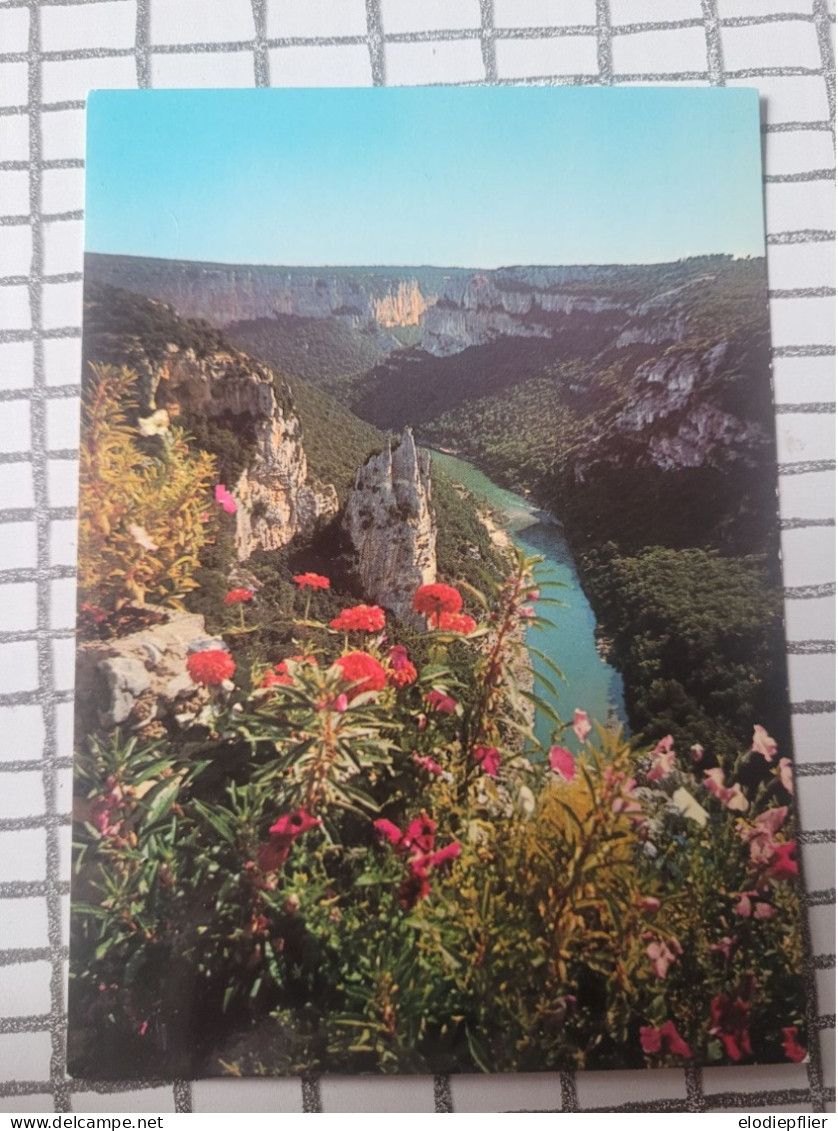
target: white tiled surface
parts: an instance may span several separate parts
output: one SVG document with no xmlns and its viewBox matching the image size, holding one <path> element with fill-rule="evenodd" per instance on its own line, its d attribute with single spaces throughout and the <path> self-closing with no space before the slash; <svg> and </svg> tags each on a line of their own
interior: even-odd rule
<svg viewBox="0 0 838 1131">
<path fill-rule="evenodd" d="M 0 0 L 0 107 L 13 108 L 0 116 L 0 214 L 63 216 L 36 222 L 44 281 L 27 286 L 34 243 L 27 223 L 0 225 L 0 499 L 0 562 L 5 590 L 0 616 L 0 1013 L 0 1111 L 222 1111 L 300 1111 L 318 1095 L 293 1080 L 223 1080 L 111 1093 L 106 1085 L 74 1095 L 63 1077 L 50 1075 L 54 1041 L 60 1049 L 62 1001 L 51 999 L 52 977 L 66 961 L 50 943 L 66 914 L 68 769 L 73 671 L 72 614 L 76 442 L 82 222 L 74 215 L 82 210 L 83 99 L 95 87 L 410 84 L 493 81 L 609 82 L 625 74 L 635 82 L 720 82 L 760 88 L 766 134 L 767 189 L 770 283 L 774 291 L 834 288 L 834 197 L 832 137 L 826 125 L 834 110 L 834 25 L 822 0 L 356 0 Z M 781 461 L 780 498 L 784 546 L 790 640 L 805 641 L 832 635 L 834 596 L 832 557 L 834 504 L 832 413 L 834 397 L 832 291 L 773 299 L 774 373 Z M 572 1077 L 460 1077 L 450 1081 L 325 1079 L 319 1093 L 323 1110 L 424 1111 L 574 1110 L 634 1103 L 688 1110 L 708 1101 L 715 1109 L 736 1108 L 736 1096 L 777 1111 L 776 1091 L 792 1089 L 792 1107 L 810 1111 L 822 1084 L 801 1065 L 704 1071 L 700 1092 L 680 1072 L 596 1073 Z M 810 890 L 818 895 L 810 917 L 821 1014 L 834 1013 L 834 779 L 826 765 L 834 745 L 832 655 L 791 655 L 792 689 L 802 704 L 793 718 L 804 832 L 803 857 Z M 834 1028 L 822 1031 L 824 1086 L 834 1088 Z M 36 379 L 31 294 L 41 302 Z M 28 452 L 61 454 L 38 466 L 37 492 Z M 50 393 L 44 413 L 30 414 L 28 399 Z M 59 799 L 58 809 L 44 817 L 48 786 Z M 8 1032 L 4 1019 L 27 1019 L 22 1031 Z M 30 155 L 47 165 L 29 169 Z"/>
</svg>

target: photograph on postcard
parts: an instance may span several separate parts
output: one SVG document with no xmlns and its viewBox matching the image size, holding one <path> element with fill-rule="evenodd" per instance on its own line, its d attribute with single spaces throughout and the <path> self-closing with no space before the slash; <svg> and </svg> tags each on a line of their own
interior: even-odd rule
<svg viewBox="0 0 838 1131">
<path fill-rule="evenodd" d="M 783 623 L 758 98 L 752 89 L 435 88 L 418 89 L 96 92 L 89 99 L 81 436 L 69 1072 L 91 1078 L 534 1071 L 798 1062 L 806 1058 L 801 904 Z"/>
</svg>

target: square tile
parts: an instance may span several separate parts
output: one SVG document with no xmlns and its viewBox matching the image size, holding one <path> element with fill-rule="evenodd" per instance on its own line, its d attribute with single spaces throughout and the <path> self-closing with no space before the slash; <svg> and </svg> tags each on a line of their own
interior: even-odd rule
<svg viewBox="0 0 838 1131">
<path fill-rule="evenodd" d="M 768 247 L 767 252 L 769 284 L 772 289 L 829 286 L 835 286 L 835 244 L 831 241 L 812 244 L 773 245 Z"/>
<path fill-rule="evenodd" d="M 836 379 L 834 358 L 829 357 L 778 357 L 772 360 L 772 374 L 775 402 L 779 404 L 807 402 L 834 402 L 836 398 Z"/>
<path fill-rule="evenodd" d="M 28 276 L 31 269 L 32 247 L 32 234 L 29 225 L 16 225 L 0 226 L 0 273 L 1 277 L 20 276 Z M 4 384 L 9 377 L 4 372 L 0 361 L 0 384 Z"/>
<path fill-rule="evenodd" d="M 816 955 L 835 954 L 835 906 L 813 906 L 809 910 L 809 918 L 812 946 L 812 953 Z"/>
<path fill-rule="evenodd" d="M 611 25 L 615 27 L 621 25 L 647 22 L 651 23 L 702 18 L 701 0 L 678 0 L 677 5 L 668 0 L 610 0 Z"/>
<path fill-rule="evenodd" d="M 37 626 L 37 588 L 34 582 L 15 583 L 5 582 L 0 586 L 0 632 L 10 632 L 33 631 Z"/>
<path fill-rule="evenodd" d="M 772 342 L 774 346 L 835 345 L 835 333 L 834 299 L 804 298 L 771 300 L 771 320 Z M 819 427 L 818 417 L 803 423 L 803 429 L 817 431 Z M 817 455 L 809 458 L 825 458 Z M 833 444 L 828 454 L 832 454 Z"/>
<path fill-rule="evenodd" d="M 819 1033 L 820 1041 L 824 1083 L 826 1087 L 834 1088 L 836 1084 L 836 1029 L 825 1029 Z M 834 1111 L 834 1106 L 826 1109 Z"/>
<path fill-rule="evenodd" d="M 597 43 L 593 36 L 574 36 L 544 38 L 497 40 L 496 45 L 496 55 L 498 75 L 503 78 L 519 78 L 558 74 L 594 74 L 598 72 Z"/>
<path fill-rule="evenodd" d="M 78 464 L 76 460 L 51 459 L 48 463 L 48 493 L 50 506 L 76 506 L 78 498 Z"/>
<path fill-rule="evenodd" d="M 835 849 L 832 843 L 824 844 L 803 844 L 802 849 L 802 858 L 807 887 L 811 890 L 823 890 L 836 886 L 836 868 Z M 831 750 L 821 752 L 831 754 Z"/>
<path fill-rule="evenodd" d="M 62 397 L 47 401 L 46 410 L 46 432 L 47 446 L 50 451 L 59 450 L 70 450 L 77 449 L 79 444 L 79 415 L 80 403 L 77 398 Z"/>
<path fill-rule="evenodd" d="M 10 966 L 0 966 L 0 999 L 3 1003 L 4 1016 L 11 1017 L 49 1015 L 51 1008 L 50 984 L 51 966 L 48 961 L 36 961 Z"/>
<path fill-rule="evenodd" d="M 81 338 L 47 338 L 43 344 L 45 379 L 48 386 L 57 386 L 80 383 L 81 378 Z"/>
<path fill-rule="evenodd" d="M 85 202 L 84 181 L 84 170 L 80 168 L 46 169 L 42 176 L 42 190 L 41 211 L 46 214 L 83 210 Z"/>
<path fill-rule="evenodd" d="M 18 461 L 12 463 L 4 464 L 0 463 L 0 497 L 6 501 L 6 507 L 10 509 L 23 508 L 30 508 L 34 506 L 34 495 L 31 466 L 28 462 Z M 0 524 L 0 535 L 4 525 Z"/>
<path fill-rule="evenodd" d="M 32 1033 L 0 1034 L 0 1081 L 24 1082 L 29 1081 L 48 1081 L 50 1077 L 50 1067 L 52 1046 L 49 1031 Z"/>
<path fill-rule="evenodd" d="M 0 10 L 0 41 L 3 53 L 27 52 L 29 37 L 29 11 L 25 8 L 7 8 Z"/>
<path fill-rule="evenodd" d="M 638 74 L 689 71 L 705 72 L 708 68 L 706 38 L 702 26 L 676 29 L 638 32 L 614 37 L 612 41 L 613 67 L 615 74 Z"/>
<path fill-rule="evenodd" d="M 30 187 L 28 170 L 0 170 L 0 206 L 4 215 L 30 215 Z M 7 269 L 3 260 L 2 265 L 2 274 L 13 273 Z"/>
<path fill-rule="evenodd" d="M 31 313 L 28 286 L 23 285 L 17 286 L 4 286 L 3 291 L 3 300 L 0 304 L 0 330 L 27 330 L 31 328 Z"/>
<path fill-rule="evenodd" d="M 78 544 L 77 523 L 71 520 L 55 520 L 50 523 L 49 543 L 50 547 L 50 563 L 54 566 L 76 566 Z"/>
<path fill-rule="evenodd" d="M 74 1113 L 101 1112 L 154 1112 L 173 1113 L 175 1109 L 173 1087 L 169 1085 L 143 1089 L 139 1088 L 124 1092 L 100 1092 L 86 1091 L 74 1093 L 72 1097 L 72 1109 Z"/>
<path fill-rule="evenodd" d="M 5 115 L 2 119 L 3 127 L 0 131 L 0 161 L 28 161 L 30 156 L 29 117 L 26 113 Z"/>
<path fill-rule="evenodd" d="M 198 42 L 203 43 L 214 43 L 253 40 L 255 33 L 252 10 L 249 0 L 225 0 L 220 4 L 207 4 L 205 0 L 179 0 L 174 4 L 169 0 L 151 0 L 151 45 Z"/>
<path fill-rule="evenodd" d="M 45 731 L 43 710 L 36 706 L 0 707 L 0 733 L 4 737 L 0 749 L 0 770 L 4 761 L 31 761 L 43 757 Z"/>
<path fill-rule="evenodd" d="M 59 757 L 67 757 L 72 755 L 74 716 L 74 706 L 72 702 L 57 703 L 55 707 L 56 723 L 56 749 Z"/>
<path fill-rule="evenodd" d="M 44 829 L 23 829 L 12 832 L 0 831 L 0 883 L 15 882 L 44 881 L 46 875 L 46 835 Z M 3 1056 L 0 1052 L 0 1066 L 3 1062 Z"/>
<path fill-rule="evenodd" d="M 192 1085 L 193 1113 L 299 1113 L 303 1111 L 301 1082 L 298 1078 L 246 1079 L 224 1079 L 198 1080 Z"/>
<path fill-rule="evenodd" d="M 198 87 L 253 87 L 255 83 L 254 58 L 252 51 L 244 50 L 236 52 L 211 52 L 172 54 L 152 54 L 151 61 L 152 85 L 156 87 L 181 88 Z"/>
<path fill-rule="evenodd" d="M 778 454 L 781 462 L 791 462 L 806 459 L 815 460 L 828 459 L 834 457 L 835 441 L 835 423 L 834 414 L 793 413 L 789 412 L 781 415 L 777 420 Z"/>
<path fill-rule="evenodd" d="M 764 107 L 765 119 L 769 124 L 793 121 L 826 121 L 830 117 L 825 84 L 821 76 L 760 76 L 758 80 L 753 78 L 727 79 L 727 86 L 759 87 L 761 103 Z"/>
<path fill-rule="evenodd" d="M 703 1090 L 706 1097 L 723 1092 L 756 1092 L 772 1090 L 794 1090 L 808 1087 L 808 1078 L 805 1064 L 781 1064 L 772 1065 L 758 1065 L 711 1067 L 702 1069 Z"/>
<path fill-rule="evenodd" d="M 796 21 L 766 23 L 759 26 L 721 27 L 722 53 L 726 72 L 757 67 L 796 67 L 817 68 L 821 66 L 820 52 L 814 24 Z"/>
<path fill-rule="evenodd" d="M 55 221 L 44 224 L 44 274 L 55 275 L 80 272 L 83 268 L 83 221 Z"/>
<path fill-rule="evenodd" d="M 629 1102 L 681 1099 L 686 1099 L 686 1086 L 684 1072 L 678 1069 L 658 1069 L 641 1073 L 622 1070 L 581 1072 L 576 1076 L 577 1092 L 580 1108 L 617 1106 Z"/>
<path fill-rule="evenodd" d="M 360 36 L 366 35 L 367 29 L 365 0 L 306 0 L 305 4 L 295 3 L 291 0 L 268 0 L 267 17 L 267 34 L 269 38 Z"/>
<path fill-rule="evenodd" d="M 42 896 L 18 899 L 5 899 L 0 902 L 0 950 L 11 949 L 34 949 L 49 946 L 47 907 L 46 901 Z"/>
<path fill-rule="evenodd" d="M 745 16 L 762 16 L 766 14 L 766 0 L 717 0 L 717 7 L 720 18 L 724 19 Z M 812 10 L 811 0 L 782 0 L 781 8 L 777 9 L 786 12 L 793 12 L 811 14 Z"/>
<path fill-rule="evenodd" d="M 104 2 L 62 5 L 42 5 L 40 10 L 41 50 L 46 51 L 67 51 L 94 47 L 101 48 L 133 48 L 137 16 L 135 0 L 106 0 Z"/>
<path fill-rule="evenodd" d="M 832 230 L 835 220 L 835 186 L 830 180 L 792 183 L 771 183 L 766 186 L 765 200 L 766 208 L 766 227 L 769 233 L 799 230 L 808 228 Z"/>
<path fill-rule="evenodd" d="M 8 1112 L 13 1114 L 22 1113 L 51 1113 L 55 1111 L 55 1105 L 53 1095 L 46 1094 L 37 1094 L 0 1097 L 0 1112 Z"/>
<path fill-rule="evenodd" d="M 789 655 L 788 663 L 789 688 L 792 702 L 801 702 L 806 700 L 825 701 L 835 701 L 835 657 L 828 655 Z M 808 810 L 801 805 L 801 815 L 802 827 L 809 829 L 826 827 L 822 824 L 815 823 L 817 818 L 824 816 L 820 809 L 810 814 Z M 828 822 L 828 826 L 834 829 L 834 811 Z"/>
<path fill-rule="evenodd" d="M 596 0 L 494 0 L 494 22 L 496 28 L 525 27 L 587 26 L 596 26 Z"/>
<path fill-rule="evenodd" d="M 836 972 L 834 968 L 826 970 L 816 970 L 815 977 L 818 1006 L 818 1013 L 822 1015 L 836 1012 Z"/>
<path fill-rule="evenodd" d="M 33 367 L 33 343 L 28 341 L 0 343 L 0 389 L 8 390 L 15 389 L 31 389 L 34 380 Z M 2 237 L 0 233 L 0 246 L 2 246 Z"/>
<path fill-rule="evenodd" d="M 320 1081 L 323 1112 L 404 1113 L 434 1112 L 433 1077 L 383 1077 L 371 1078 L 327 1076 Z"/>
<path fill-rule="evenodd" d="M 42 99 L 46 103 L 85 100 L 89 91 L 104 88 L 135 88 L 137 84 L 136 63 L 133 56 L 105 56 L 82 59 L 46 60 L 42 65 Z"/>
<path fill-rule="evenodd" d="M 405 43 L 389 43 L 386 48 L 386 82 L 395 85 L 404 85 L 482 81 L 486 77 L 480 45 L 477 40 L 452 40 Z"/>
<path fill-rule="evenodd" d="M 21 399 L 4 402 L 0 407 L 0 452 L 7 453 L 17 451 L 29 451 L 31 443 L 30 404 L 29 399 Z"/>
<path fill-rule="evenodd" d="M 76 582 L 74 578 L 62 578 L 54 580 L 50 583 L 50 619 L 51 627 L 57 629 L 74 629 L 76 619 Z"/>
<path fill-rule="evenodd" d="M 324 45 L 320 46 L 296 46 L 272 49 L 269 53 L 271 80 L 273 86 L 369 86 L 372 82 L 370 55 L 366 45 Z"/>
<path fill-rule="evenodd" d="M 836 829 L 836 802 L 834 788 L 826 788 L 827 782 L 834 785 L 834 779 L 825 781 L 822 777 L 798 776 L 795 783 L 796 794 L 800 812 L 801 826 L 805 829 L 820 829 L 827 828 Z"/>
<path fill-rule="evenodd" d="M 85 130 L 84 109 L 45 111 L 41 117 L 43 159 L 48 160 L 73 159 L 83 159 L 85 155 Z"/>
<path fill-rule="evenodd" d="M 42 320 L 44 328 L 48 329 L 78 326 L 81 320 L 82 308 L 82 283 L 79 281 L 67 283 L 46 283 L 43 288 L 42 297 Z"/>
<path fill-rule="evenodd" d="M 28 102 L 28 64 L 24 62 L 2 62 L 0 66 L 0 106 L 26 106 Z"/>
<path fill-rule="evenodd" d="M 785 607 L 785 619 L 787 638 L 791 640 L 810 640 L 822 637 L 826 625 L 834 625 L 836 618 L 836 600 L 834 596 L 820 598 L 787 601 Z M 808 761 L 818 761 L 815 757 Z"/>
<path fill-rule="evenodd" d="M 819 585 L 831 579 L 834 556 L 834 533 L 829 527 L 807 527 L 781 531 L 781 541 L 784 570 L 784 585 L 793 587 Z M 827 472 L 787 477 L 796 480 L 809 480 L 810 488 L 815 479 Z M 813 517 L 804 512 L 801 517 Z"/>
<path fill-rule="evenodd" d="M 480 28 L 481 18 L 479 0 L 425 0 L 420 6 L 413 0 L 381 0 L 381 10 L 382 22 L 385 35 L 446 29 Z"/>
<path fill-rule="evenodd" d="M 544 1073 L 500 1074 L 491 1076 L 474 1074 L 456 1074 L 451 1077 L 451 1089 L 454 1113 L 493 1113 L 526 1110 L 561 1110 L 561 1082 L 558 1073 Z"/>
<path fill-rule="evenodd" d="M 21 818 L 40 817 L 44 816 L 46 808 L 43 777 L 39 771 L 8 771 L 4 773 L 0 762 L 0 820 L 16 820 Z M 0 991 L 0 1002 L 4 996 Z"/>
<path fill-rule="evenodd" d="M 37 536 L 37 527 L 33 521 L 27 522 L 13 522 L 5 523 L 0 526 L 0 570 L 31 569 L 36 568 L 38 559 Z M 0 734 L 4 733 L 0 728 Z"/>
<path fill-rule="evenodd" d="M 832 169 L 834 165 L 831 137 L 826 131 L 795 131 L 784 133 L 768 133 L 764 139 L 764 170 L 767 175 L 785 175 L 820 169 Z"/>
</svg>

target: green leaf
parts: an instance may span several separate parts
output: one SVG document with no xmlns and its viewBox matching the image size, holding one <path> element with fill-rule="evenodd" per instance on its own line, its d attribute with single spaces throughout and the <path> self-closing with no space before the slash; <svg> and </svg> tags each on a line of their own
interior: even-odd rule
<svg viewBox="0 0 838 1131">
<path fill-rule="evenodd" d="M 168 813 L 178 794 L 181 784 L 179 778 L 174 778 L 163 783 L 144 798 L 148 806 L 143 824 L 147 827 L 154 824 L 157 820 Z"/>
</svg>

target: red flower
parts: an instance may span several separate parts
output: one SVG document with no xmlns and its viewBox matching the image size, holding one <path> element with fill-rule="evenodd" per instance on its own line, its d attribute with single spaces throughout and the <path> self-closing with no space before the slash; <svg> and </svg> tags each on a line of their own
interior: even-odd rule
<svg viewBox="0 0 838 1131">
<path fill-rule="evenodd" d="M 399 888 L 399 900 L 402 907 L 407 911 L 412 910 L 418 902 L 426 897 L 430 891 L 429 879 L 424 871 L 409 871 Z"/>
<path fill-rule="evenodd" d="M 744 1056 L 752 1056 L 752 1051 L 748 1029 L 749 1005 L 740 998 L 732 999 L 728 994 L 719 994 L 711 1002 L 711 1011 L 712 1027 L 709 1031 L 721 1040 L 727 1055 L 733 1060 L 738 1062 Z"/>
<path fill-rule="evenodd" d="M 215 500 L 219 503 L 225 512 L 231 514 L 235 513 L 237 508 L 235 500 L 232 494 L 226 488 L 224 484 L 219 484 L 215 487 L 214 494 Z"/>
<path fill-rule="evenodd" d="M 222 602 L 226 605 L 231 605 L 249 601 L 253 599 L 254 593 L 251 589 L 240 588 L 229 591 Z"/>
<path fill-rule="evenodd" d="M 377 632 L 385 627 L 385 612 L 380 607 L 361 604 L 349 609 L 342 610 L 338 617 L 330 621 L 330 626 L 336 630 L 345 631 L 354 631 Z"/>
<path fill-rule="evenodd" d="M 408 826 L 404 838 L 405 845 L 412 848 L 416 848 L 425 853 L 431 852 L 434 845 L 436 826 L 435 821 L 423 812 L 419 817 L 413 819 Z"/>
<path fill-rule="evenodd" d="M 437 583 L 420 586 L 414 595 L 413 604 L 414 611 L 428 616 L 432 625 L 436 626 L 441 613 L 459 613 L 463 605 L 462 596 L 456 588 Z"/>
<path fill-rule="evenodd" d="M 291 842 L 299 836 L 322 823 L 322 819 L 310 816 L 303 808 L 289 814 L 283 815 L 270 827 L 269 832 L 272 837 L 281 838 Z"/>
<path fill-rule="evenodd" d="M 453 632 L 468 635 L 476 630 L 477 626 L 477 622 L 470 615 L 445 612 L 441 612 L 436 620 L 436 627 L 441 630 Z"/>
<path fill-rule="evenodd" d="M 443 713 L 450 714 L 456 713 L 457 703 L 453 698 L 435 689 L 423 696 L 425 700 L 433 710 Z"/>
<path fill-rule="evenodd" d="M 482 746 L 478 746 L 474 750 L 473 754 L 475 762 L 482 767 L 483 771 L 489 776 L 493 778 L 497 777 L 499 768 L 501 761 L 501 753 L 495 748 L 491 748 Z"/>
<path fill-rule="evenodd" d="M 392 847 L 397 848 L 401 845 L 403 837 L 401 830 L 392 822 L 386 819 L 379 819 L 374 822 L 374 827 L 379 834 L 390 843 Z"/>
<path fill-rule="evenodd" d="M 293 580 L 301 590 L 305 588 L 318 589 L 330 589 L 330 581 L 327 577 L 311 572 L 293 576 Z"/>
<path fill-rule="evenodd" d="M 276 686 L 289 685 L 293 684 L 293 678 L 288 674 L 283 661 L 273 669 L 265 673 L 260 682 L 260 688 L 271 688 Z"/>
<path fill-rule="evenodd" d="M 689 1059 L 692 1055 L 691 1050 L 678 1032 L 673 1021 L 668 1020 L 659 1028 L 655 1026 L 644 1026 L 640 1028 L 640 1035 L 641 1045 L 644 1051 L 651 1054 L 663 1052 Z"/>
<path fill-rule="evenodd" d="M 808 1051 L 797 1042 L 798 1029 L 794 1026 L 782 1028 L 782 1032 L 784 1036 L 783 1049 L 787 1058 L 793 1062 L 802 1062 L 806 1057 Z"/>
<path fill-rule="evenodd" d="M 439 867 L 457 858 L 461 855 L 462 848 L 459 842 L 455 841 L 442 849 L 434 852 L 416 861 L 417 866 L 425 868 L 432 868 Z"/>
<path fill-rule="evenodd" d="M 416 681 L 418 674 L 416 668 L 409 659 L 406 648 L 400 644 L 390 648 L 389 655 L 390 670 L 388 674 L 388 680 L 391 686 L 401 688 L 409 685 Z"/>
<path fill-rule="evenodd" d="M 363 652 L 352 652 L 338 658 L 335 663 L 341 670 L 345 680 L 356 685 L 346 693 L 350 700 L 363 693 L 369 691 L 377 692 L 383 690 L 387 683 L 387 673 L 379 661 L 367 653 Z"/>
<path fill-rule="evenodd" d="M 186 665 L 190 676 L 194 682 L 206 686 L 215 686 L 232 677 L 235 671 L 235 663 L 229 652 L 218 649 L 193 652 L 188 656 Z"/>
</svg>

